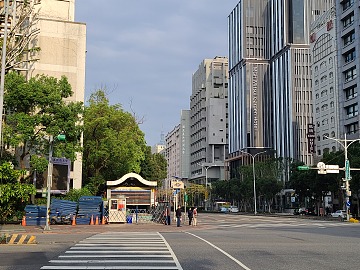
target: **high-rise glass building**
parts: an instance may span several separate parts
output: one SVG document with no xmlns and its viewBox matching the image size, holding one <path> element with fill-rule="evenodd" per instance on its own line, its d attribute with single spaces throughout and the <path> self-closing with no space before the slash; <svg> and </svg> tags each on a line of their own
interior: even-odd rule
<svg viewBox="0 0 360 270">
<path fill-rule="evenodd" d="M 228 17 L 229 27 L 229 148 L 230 156 L 228 160 L 231 171 L 243 163 L 243 155 L 241 151 L 252 152 L 254 148 L 272 149 L 278 157 L 290 158 L 302 161 L 309 166 L 313 164 L 314 145 L 312 105 L 311 74 L 311 60 L 309 44 L 310 30 L 310 23 L 327 10 L 331 8 L 333 0 L 325 0 L 313 1 L 307 0 L 241 0 Z"/>
</svg>

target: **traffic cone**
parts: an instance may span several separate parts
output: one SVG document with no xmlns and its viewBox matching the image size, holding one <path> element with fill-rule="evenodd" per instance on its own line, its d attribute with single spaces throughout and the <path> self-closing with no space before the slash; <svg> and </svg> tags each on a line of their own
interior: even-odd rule
<svg viewBox="0 0 360 270">
<path fill-rule="evenodd" d="M 106 224 L 105 220 L 105 216 L 103 216 L 102 219 L 102 223 L 100 224 L 105 225 Z"/>
<path fill-rule="evenodd" d="M 90 225 L 94 225 L 93 215 L 91 216 Z"/>
<path fill-rule="evenodd" d="M 23 216 L 21 225 L 24 226 L 26 226 L 26 216 Z"/>
<path fill-rule="evenodd" d="M 98 216 L 96 216 L 95 223 L 95 225 L 99 225 L 99 220 Z"/>
<path fill-rule="evenodd" d="M 72 226 L 75 226 L 76 224 L 76 218 L 74 214 L 72 221 Z"/>
</svg>

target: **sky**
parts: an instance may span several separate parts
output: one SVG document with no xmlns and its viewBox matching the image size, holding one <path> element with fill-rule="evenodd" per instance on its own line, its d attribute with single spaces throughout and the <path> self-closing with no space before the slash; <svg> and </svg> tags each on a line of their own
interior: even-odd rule
<svg viewBox="0 0 360 270">
<path fill-rule="evenodd" d="M 135 115 L 139 123 L 140 129 L 144 132 L 147 145 L 151 146 L 160 143 L 161 137 L 174 129 L 180 122 L 180 114 L 182 109 L 189 109 L 192 86 L 192 75 L 198 68 L 203 59 L 211 59 L 217 56 L 228 56 L 228 16 L 240 0 L 138 0 L 134 1 L 124 0 L 75 0 L 75 21 L 87 24 L 87 38 L 85 102 L 89 99 L 91 93 L 98 89 L 102 89 L 106 91 L 110 104 L 121 104 L 123 109 Z"/>
</svg>

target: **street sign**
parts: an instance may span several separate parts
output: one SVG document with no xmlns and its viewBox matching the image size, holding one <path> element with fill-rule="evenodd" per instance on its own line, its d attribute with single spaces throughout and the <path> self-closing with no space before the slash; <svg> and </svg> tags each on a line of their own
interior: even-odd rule
<svg viewBox="0 0 360 270">
<path fill-rule="evenodd" d="M 345 179 L 346 181 L 350 180 L 350 167 L 349 160 L 346 160 L 345 163 Z"/>
<path fill-rule="evenodd" d="M 318 174 L 327 174 L 326 167 L 325 163 L 321 162 L 318 162 L 317 165 L 318 170 Z"/>
<path fill-rule="evenodd" d="M 171 182 L 171 187 L 175 189 L 184 189 L 184 183 L 183 181 L 173 180 Z"/>
<path fill-rule="evenodd" d="M 301 171 L 304 170 L 308 170 L 311 168 L 308 166 L 298 166 L 297 169 Z"/>
<path fill-rule="evenodd" d="M 325 165 L 326 171 L 328 173 L 339 173 L 339 165 Z"/>
</svg>

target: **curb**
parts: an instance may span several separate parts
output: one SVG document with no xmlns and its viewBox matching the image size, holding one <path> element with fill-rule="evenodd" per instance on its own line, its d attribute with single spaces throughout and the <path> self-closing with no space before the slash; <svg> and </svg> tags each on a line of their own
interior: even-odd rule
<svg viewBox="0 0 360 270">
<path fill-rule="evenodd" d="M 32 235 L 22 234 L 9 234 L 11 235 L 6 235 L 6 243 L 4 244 L 13 245 L 32 245 L 37 244 L 36 240 L 36 236 Z"/>
</svg>

